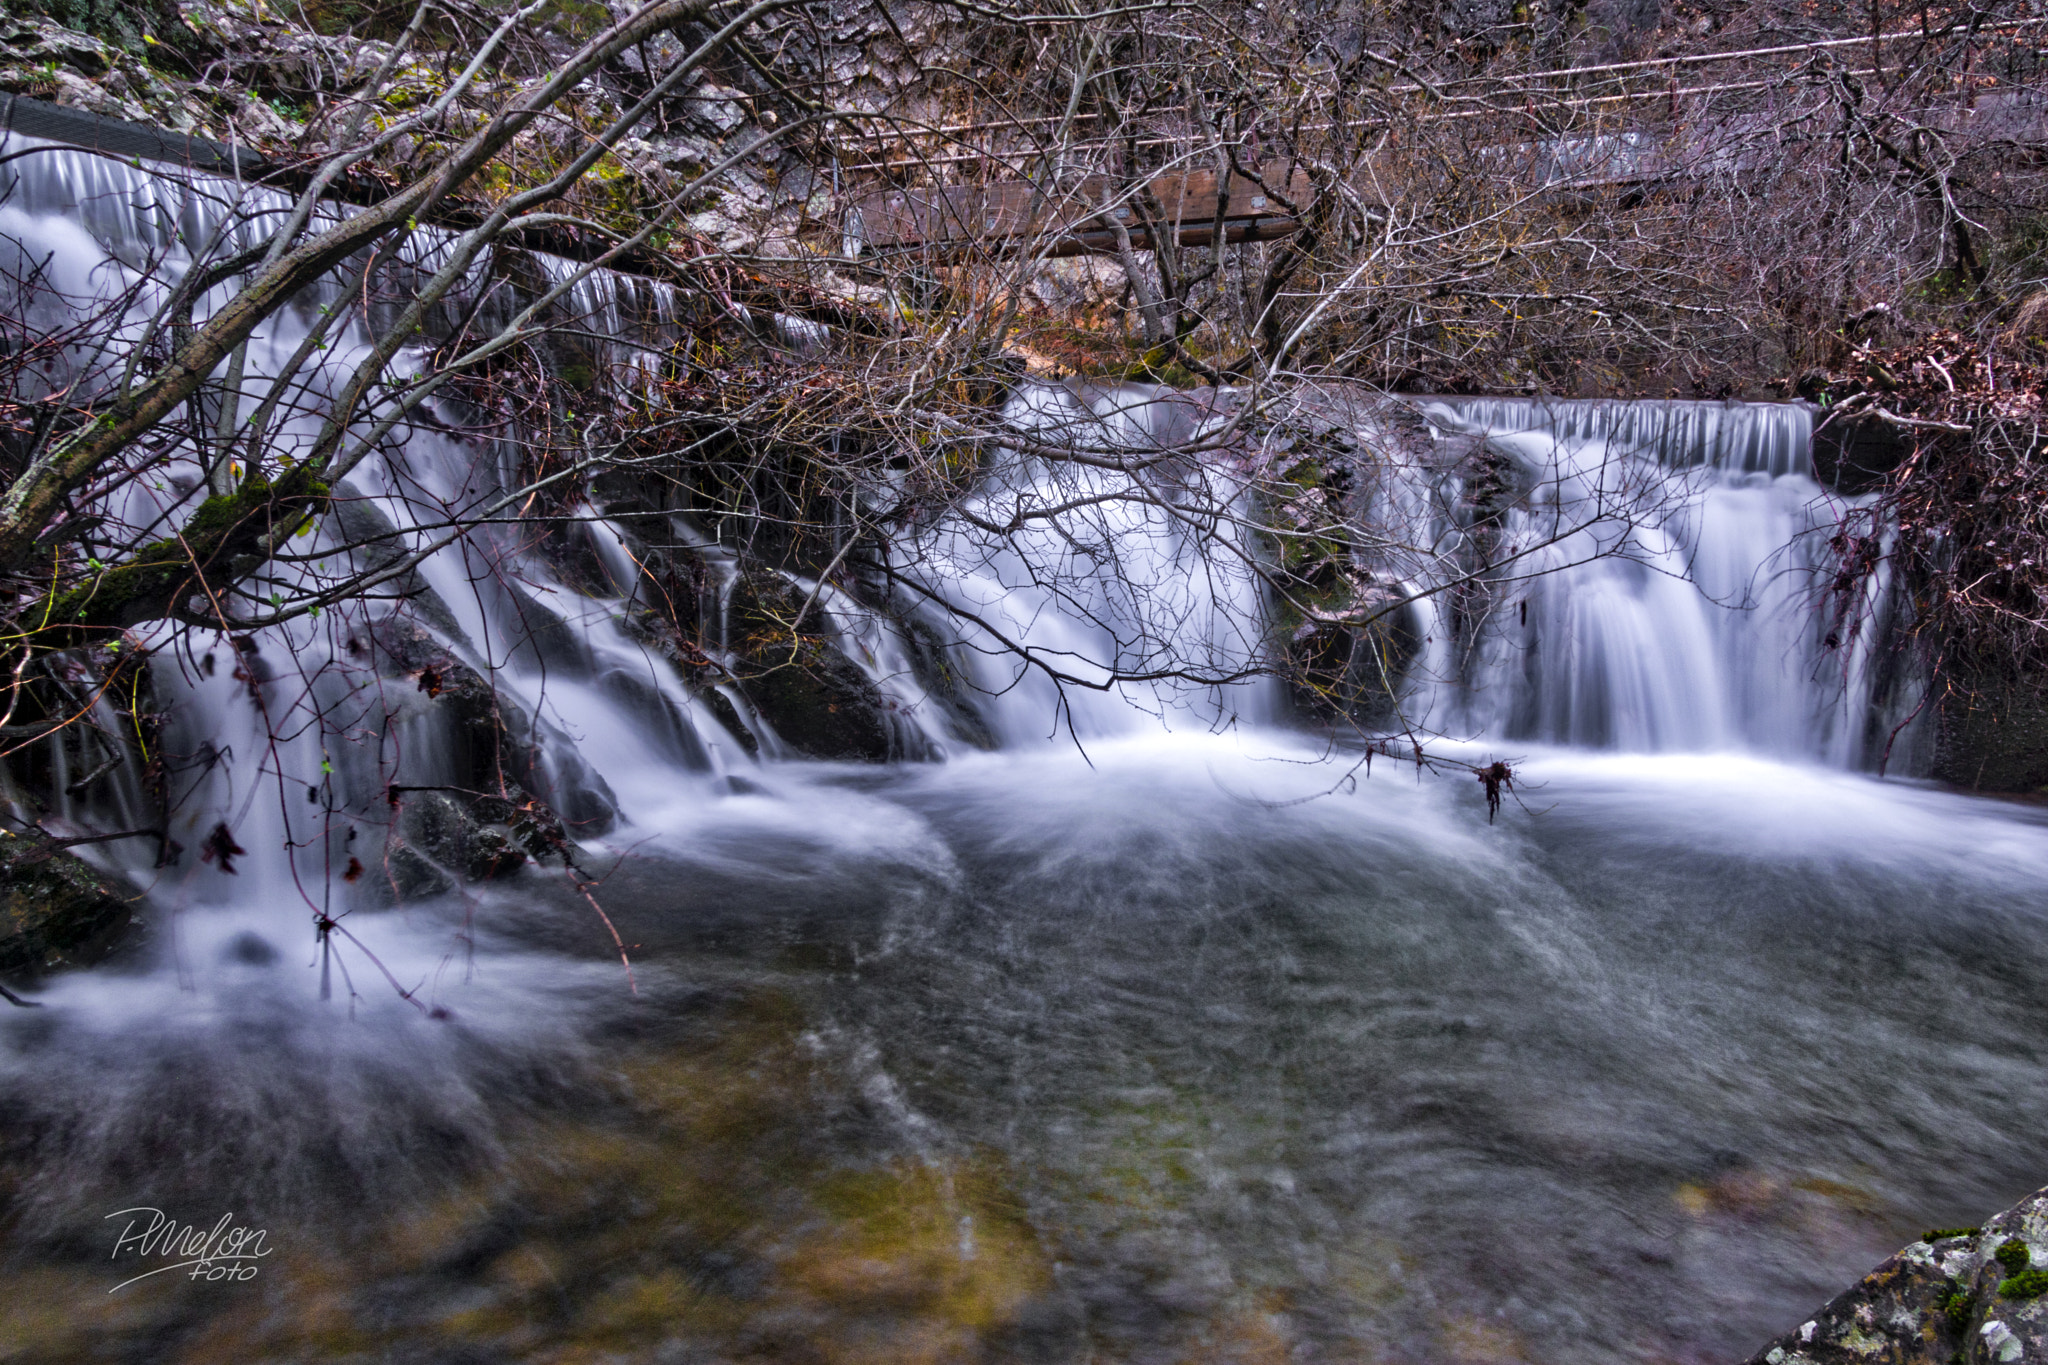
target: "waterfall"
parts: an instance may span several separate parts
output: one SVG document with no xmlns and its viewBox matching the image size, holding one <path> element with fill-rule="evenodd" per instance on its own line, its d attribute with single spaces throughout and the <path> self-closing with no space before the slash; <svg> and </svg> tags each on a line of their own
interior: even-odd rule
<svg viewBox="0 0 2048 1365">
<path fill-rule="evenodd" d="M 955 651 L 997 736 L 1008 745 L 1271 723 L 1279 718 L 1273 685 L 1252 674 L 1263 636 L 1262 592 L 1243 535 L 1216 514 L 1236 499 L 1227 470 L 1187 460 L 1148 477 L 1013 453 L 987 470 L 961 513 L 900 541 L 896 558 L 965 624 Z M 1151 386 L 1045 385 L 1020 387 L 1005 416 L 1050 442 L 1062 435 L 1137 452 L 1166 450 L 1199 434 L 1218 414 L 1197 399 Z"/>
<path fill-rule="evenodd" d="M 1487 740 L 1664 751 L 1744 750 L 1847 766 L 1870 762 L 1876 641 L 1827 648 L 1815 598 L 1830 500 L 1807 470 L 1810 415 L 1797 405 L 1436 399 L 1415 400 L 1443 448 L 1484 451 L 1507 504 L 1483 536 L 1471 519 L 1475 465 L 1451 455 L 1396 472 L 1365 514 L 1392 540 L 1463 546 L 1391 574 L 1420 600 L 1403 708 L 1408 726 Z M 362 899 L 358 872 L 431 791 L 463 788 L 462 738 L 430 703 L 428 654 L 485 679 L 505 732 L 520 749 L 518 779 L 583 842 L 668 828 L 755 784 L 742 774 L 796 755 L 741 687 L 726 679 L 688 681 L 634 623 L 644 535 L 585 503 L 563 530 L 492 524 L 431 554 L 398 586 L 404 605 L 367 600 L 227 639 L 160 623 L 149 632 L 172 764 L 171 868 L 141 839 L 101 850 L 173 907 L 263 903 L 322 913 Z M 1086 744 L 1138 735 L 1268 728 L 1287 723 L 1284 690 L 1264 672 L 1270 643 L 1259 547 L 1236 526 L 1240 473 L 1219 457 L 1174 457 L 1134 473 L 1016 453 L 993 459 L 955 512 L 897 530 L 886 552 L 897 584 L 876 596 L 785 573 L 880 699 L 895 756 L 939 760 L 966 747 Z M 0 229 L 76 309 L 134 287 L 128 335 L 159 298 L 146 271 L 175 275 L 193 244 L 223 233 L 250 242 L 286 201 L 199 175 L 185 185 L 87 153 L 45 147 L 8 162 Z M 452 516 L 515 486 L 515 454 L 449 397 L 349 475 L 333 515 L 305 532 L 262 590 L 309 586 L 323 556 L 393 555 L 428 545 Z M 1005 415 L 1038 438 L 1166 452 L 1222 422 L 1231 395 L 1080 383 L 1019 385 Z M 598 341 L 600 363 L 631 373 L 675 311 L 665 287 L 601 272 L 581 281 L 565 306 Z M 251 341 L 247 408 L 324 309 L 351 307 L 328 284 L 297 301 Z M 706 618 L 722 622 L 739 570 L 731 553 L 679 513 L 658 528 L 702 564 Z M 137 776 L 126 769 L 53 814 L 79 828 L 141 825 Z M 189 506 L 205 471 L 189 451 L 166 480 L 121 491 L 131 521 Z M 352 319 L 306 384 L 308 414 L 370 344 L 364 317 Z M 1448 564 L 1469 573 L 1484 539 L 1496 564 L 1483 595 L 1428 595 Z M 429 270 L 448 239 L 425 230 L 406 248 Z M 248 851 L 232 871 L 206 841 L 219 828 Z M 385 874 L 387 900 L 446 884 Z M 286 444 L 310 440 L 317 414 L 282 424 Z M 703 647 L 714 665 L 732 660 L 722 627 Z"/>
<path fill-rule="evenodd" d="M 1823 597 L 1833 573 L 1825 540 L 1847 501 L 1816 484 L 1809 465 L 1811 412 L 1799 404 L 1438 398 L 1419 402 L 1432 426 L 1446 437 L 1477 438 L 1502 463 L 1518 495 L 1499 525 L 1495 558 L 1509 562 L 1480 622 L 1457 622 L 1438 600 L 1427 604 L 1425 687 L 1417 705 L 1432 723 L 1496 738 L 1639 751 L 1745 751 L 1843 766 L 1867 765 L 1899 717 L 1876 715 L 1878 673 L 1893 662 L 1869 633 L 1831 642 Z"/>
<path fill-rule="evenodd" d="M 352 472 L 250 593 L 286 598 L 337 570 L 430 554 L 374 591 L 265 628 L 138 627 L 161 727 L 124 763 L 114 707 L 0 764 L 0 798 L 58 835 L 162 830 L 75 850 L 146 897 L 145 930 L 109 962 L 12 984 L 41 1009 L 0 1004 L 0 1262 L 36 1292 L 10 1328 L 40 1360 L 234 1350 L 280 1360 L 341 1352 L 485 1359 L 992 1358 L 1509 1358 L 1553 1365 L 1738 1358 L 1919 1228 L 1972 1219 L 2040 1181 L 2043 811 L 1864 774 L 1912 708 L 1913 679 L 1882 634 L 1885 581 L 1868 585 L 1870 630 L 1835 639 L 1828 527 L 1849 503 L 1812 478 L 1800 405 L 1312 395 L 1240 423 L 1246 394 L 1079 381 L 1016 383 L 1003 415 L 1023 437 L 917 503 L 911 474 L 878 473 L 846 518 L 870 534 L 801 553 L 617 473 L 450 534 L 451 523 L 526 483 L 530 460 L 484 404 L 445 394 Z M 109 306 L 127 343 L 201 240 L 254 241 L 283 200 L 14 139 L 0 168 L 0 281 L 35 272 L 49 325 Z M 551 383 L 586 365 L 648 380 L 684 313 L 663 285 L 596 273 L 561 304 L 579 334 L 533 368 Z M 278 1250 L 253 1286 L 120 1281 L 110 1212 L 269 1227 Z M 276 436 L 302 450 L 379 314 L 326 282 L 278 314 L 250 343 L 244 415 L 329 309 L 348 313 Z M 1387 607 L 1399 618 L 1383 695 L 1313 714 L 1274 661 Z M 875 724 L 836 762 L 793 721 L 755 638 L 817 657 Z M 107 501 L 129 523 L 190 515 L 210 475 L 203 439 Z M 574 267 L 530 256 L 439 312 L 428 332 L 501 316 Z M 1494 813 L 1461 760 L 1513 762 L 1513 800 Z M 121 346 L 53 361 L 52 385 L 124 363 Z M 1451 763 L 1371 766 L 1404 730 Z M 764 314 L 760 342 L 824 349 L 806 324 Z M 431 270 L 448 239 L 422 230 L 401 265 Z M 1282 597 L 1327 568 L 1324 616 Z M 1274 525 L 1304 526 L 1314 553 L 1290 561 Z"/>
<path fill-rule="evenodd" d="M 440 653 L 489 681 L 512 738 L 526 748 L 524 784 L 584 839 L 614 828 L 622 805 L 644 816 L 694 792 L 716 792 L 749 748 L 626 622 L 639 571 L 617 528 L 595 517 L 570 528 L 599 566 L 594 580 L 572 584 L 543 553 L 542 537 L 517 523 L 491 525 L 432 554 L 381 597 L 226 638 L 160 623 L 144 632 L 166 728 L 175 866 L 160 870 L 141 839 L 103 851 L 173 907 L 256 902 L 326 912 L 357 897 L 350 862 L 371 863 L 407 792 L 462 784 L 446 717 L 431 714 L 425 684 L 394 669 L 387 628 L 401 620 L 423 650 Z M 255 241 L 287 202 L 200 175 L 188 186 L 100 156 L 12 139 L 0 219 L 17 275 L 36 268 L 49 283 L 42 304 L 82 311 L 127 299 L 129 337 L 162 300 L 156 275 L 175 278 L 195 241 Z M 508 446 L 475 426 L 459 400 L 441 399 L 336 488 L 336 514 L 301 533 L 258 591 L 291 593 L 335 560 L 381 563 L 435 543 L 451 518 L 516 485 Z M 644 339 L 668 309 L 659 285 L 598 273 L 579 283 L 564 307 L 591 336 Z M 250 411 L 321 312 L 350 306 L 329 282 L 298 299 L 251 339 L 243 407 Z M 304 387 L 309 399 L 276 427 L 284 448 L 309 441 L 318 426 L 318 402 L 366 353 L 370 331 L 358 315 L 334 339 Z M 189 450 L 161 478 L 122 489 L 116 511 L 134 524 L 190 513 L 205 472 Z M 78 825 L 143 826 L 132 810 L 95 812 L 77 803 L 58 814 Z M 423 230 L 411 245 L 415 269 L 431 269 L 449 239 Z M 250 852 L 236 863 L 203 848 L 216 827 Z M 641 352 L 623 344 L 602 361 L 631 367 Z M 199 318 L 227 296 L 223 285 L 196 309 Z"/>
</svg>

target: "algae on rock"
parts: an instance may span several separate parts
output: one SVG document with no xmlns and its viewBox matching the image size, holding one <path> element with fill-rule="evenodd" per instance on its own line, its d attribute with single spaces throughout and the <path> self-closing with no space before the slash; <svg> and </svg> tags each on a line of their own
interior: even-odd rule
<svg viewBox="0 0 2048 1365">
<path fill-rule="evenodd" d="M 47 842 L 0 831 L 0 972 L 31 971 L 95 960 L 111 948 L 129 927 L 137 896 L 124 894 L 82 859 Z"/>
</svg>

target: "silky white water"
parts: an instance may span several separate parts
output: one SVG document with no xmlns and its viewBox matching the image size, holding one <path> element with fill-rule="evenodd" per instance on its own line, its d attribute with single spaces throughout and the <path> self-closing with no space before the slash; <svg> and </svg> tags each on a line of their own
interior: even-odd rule
<svg viewBox="0 0 2048 1365">
<path fill-rule="evenodd" d="M 1886 740 L 1901 718 L 1873 715 L 1869 671 L 1884 642 L 1863 637 L 1829 645 L 1827 537 L 1844 507 L 1813 480 L 1808 458 L 1812 416 L 1801 405 L 1452 399 L 1425 402 L 1424 414 L 1448 430 L 1480 435 L 1509 460 L 1530 494 L 1506 519 L 1504 539 L 1524 552 L 1488 626 L 1465 643 L 1464 658 L 1439 647 L 1429 662 L 1440 688 L 1431 714 L 1480 735 L 1636 751 L 1685 752 L 1744 751 L 1841 767 L 1877 766 L 1873 730 Z M 1428 633 L 1447 645 L 1451 627 L 1433 610 Z"/>
<path fill-rule="evenodd" d="M 1894 715 L 1872 699 L 1876 640 L 1829 647 L 1813 597 L 1830 500 L 1808 475 L 1804 410 L 1774 405 L 1560 403 L 1424 400 L 1447 454 L 1390 474 L 1381 515 L 1417 553 L 1390 573 L 1414 590 L 1476 538 L 1463 502 L 1473 435 L 1517 494 L 1493 542 L 1523 556 L 1463 617 L 1425 596 L 1401 712 L 1447 754 L 1516 760 L 1517 795 L 1491 823 L 1470 774 L 1378 762 L 1291 721 L 1284 688 L 1248 669 L 1268 645 L 1256 547 L 1203 515 L 1233 497 L 1228 467 L 1199 465 L 1126 500 L 1109 474 L 1018 457 L 993 466 L 963 516 L 898 532 L 901 606 L 947 640 L 973 725 L 936 692 L 905 630 L 829 584 L 818 605 L 928 761 L 859 766 L 798 760 L 733 689 L 720 712 L 628 625 L 646 541 L 697 547 L 713 602 L 730 593 L 735 564 L 695 523 L 587 526 L 602 581 L 573 587 L 521 527 L 492 527 L 426 560 L 403 614 L 529 717 L 531 788 L 565 816 L 593 885 L 547 869 L 371 909 L 344 868 L 377 859 L 400 789 L 452 782 L 457 750 L 418 686 L 361 649 L 375 602 L 228 639 L 164 626 L 147 632 L 165 705 L 177 862 L 143 839 L 101 850 L 150 900 L 151 936 L 120 962 L 35 983 L 36 1008 L 0 1015 L 0 1155 L 8 1264 L 61 1311 L 5 1323 L 26 1360 L 182 1347 L 198 1357 L 821 1358 L 866 1342 L 879 1357 L 1145 1361 L 1267 1351 L 1314 1360 L 1733 1361 L 1810 1310 L 1924 1225 L 1973 1222 L 2041 1182 L 2048 830 L 2039 812 L 1867 775 Z M 0 230 L 76 298 L 112 296 L 125 270 L 209 231 L 219 209 L 140 169 L 56 151 L 14 160 Z M 105 1315 L 104 1214 L 139 1203 L 262 1221 L 289 1255 L 241 1298 L 176 1286 Z M 501 453 L 452 403 L 358 469 L 302 551 L 341 550 L 368 516 L 423 529 L 509 485 Z M 1170 445 L 1217 419 L 1198 395 L 1044 385 L 1014 399 L 1018 420 Z M 50 813 L 55 828 L 137 828 L 149 819 L 143 788 L 123 772 Z M 662 315 L 657 293 L 599 277 L 574 302 L 616 334 Z M 331 298 L 312 296 L 251 346 L 255 388 Z M 245 850 L 231 872 L 199 851 L 216 825 Z M 359 330 L 337 342 L 318 389 L 364 344 Z M 344 934 L 321 943 L 315 916 L 349 907 Z"/>
</svg>

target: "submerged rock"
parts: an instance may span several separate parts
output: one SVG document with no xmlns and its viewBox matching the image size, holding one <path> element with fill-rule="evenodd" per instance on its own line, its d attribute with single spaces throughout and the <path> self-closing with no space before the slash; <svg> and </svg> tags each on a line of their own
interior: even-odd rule
<svg viewBox="0 0 2048 1365">
<path fill-rule="evenodd" d="M 136 896 L 124 894 L 81 859 L 48 843 L 0 831 L 0 971 L 36 970 L 72 963 L 89 962 L 105 954 L 129 927 Z"/>
<path fill-rule="evenodd" d="M 2048 1361 L 2048 1212 L 2048 1189 L 2043 1189 L 1980 1228 L 1936 1230 L 1901 1250 L 1808 1320 L 1753 1355 L 1745 1365 L 2025 1365 Z"/>
</svg>

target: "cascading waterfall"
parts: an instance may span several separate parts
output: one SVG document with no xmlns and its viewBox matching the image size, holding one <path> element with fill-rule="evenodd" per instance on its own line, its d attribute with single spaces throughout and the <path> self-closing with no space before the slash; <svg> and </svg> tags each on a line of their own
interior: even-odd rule
<svg viewBox="0 0 2048 1365">
<path fill-rule="evenodd" d="M 2043 849 L 2039 814 L 1862 774 L 1903 716 L 1882 640 L 1833 641 L 1816 606 L 1835 498 L 1809 475 L 1810 416 L 1799 406 L 1421 398 L 1425 448 L 1355 497 L 1387 557 L 1361 570 L 1418 602 L 1399 708 L 1439 751 L 1515 754 L 1532 801 L 1491 822 L 1470 773 L 1367 767 L 1357 742 L 1304 734 L 1266 660 L 1273 612 L 1255 545 L 1234 526 L 1244 455 L 1162 459 L 1142 475 L 1016 453 L 995 458 L 957 514 L 896 529 L 873 579 L 781 577 L 873 687 L 898 763 L 804 763 L 733 669 L 732 604 L 761 575 L 689 517 L 586 515 L 547 535 L 505 518 L 436 550 L 378 600 L 225 637 L 162 623 L 148 629 L 176 851 L 142 838 L 84 849 L 150 895 L 157 932 L 126 961 L 34 983 L 37 1010 L 0 1010 L 0 1204 L 12 1259 L 72 1319 L 47 1359 L 235 1342 L 247 1359 L 450 1350 L 450 1358 L 787 1358 L 1128 1360 L 1225 1357 L 1515 1360 L 1570 1365 L 1737 1358 L 1925 1225 L 1967 1222 L 2039 1183 Z M 0 233 L 78 305 L 117 294 L 225 221 L 234 190 L 54 149 L 0 166 Z M 257 595 L 312 583 L 324 558 L 436 545 L 451 517 L 518 487 L 515 455 L 450 398 L 357 468 Z M 406 880 L 378 851 L 443 789 L 464 785 L 473 742 L 435 701 L 427 657 L 488 683 L 521 786 L 561 815 L 583 870 Z M 161 1296 L 107 1317 L 103 1215 L 136 1204 L 269 1220 L 277 1301 Z M 1164 452 L 1226 421 L 1228 397 L 1080 383 L 1020 385 L 1008 416 L 1041 438 Z M 655 532 L 695 560 L 702 677 L 666 657 L 639 624 Z M 135 830 L 156 818 L 139 771 L 117 766 L 78 788 L 71 752 L 50 740 L 57 830 Z M 594 274 L 563 305 L 595 334 L 658 342 L 672 302 L 653 284 Z M 251 343 L 248 407 L 325 309 L 350 303 L 315 289 Z M 123 493 L 131 520 L 193 499 L 207 470 L 194 457 Z M 305 408 L 363 353 L 361 320 L 337 331 Z M 342 910 L 346 938 L 318 939 L 314 916 Z M 307 440 L 318 414 L 291 413 L 279 439 Z M 1489 563 L 1473 590 L 1428 592 Z"/>
<path fill-rule="evenodd" d="M 343 870 L 388 787 L 431 787 L 451 781 L 442 735 L 360 655 L 373 622 L 363 612 L 342 610 L 205 644 L 165 627 L 153 632 L 174 752 L 207 756 L 179 795 L 173 839 L 196 851 L 209 829 L 225 824 L 243 846 L 264 850 L 229 874 L 191 857 L 177 877 L 176 900 L 334 901 Z M 481 673 L 526 718 L 533 747 L 532 786 L 579 834 L 598 835 L 614 822 L 618 801 L 659 807 L 684 783 L 712 787 L 742 747 L 662 661 L 620 629 L 620 603 L 633 592 L 637 570 L 614 528 L 597 520 L 586 535 L 611 581 L 612 597 L 572 591 L 515 529 L 488 528 L 425 558 L 408 588 L 413 614 L 459 659 Z M 225 230 L 253 242 L 287 201 L 197 177 L 198 192 L 87 153 L 51 148 L 10 163 L 3 228 L 71 300 L 114 299 L 151 266 L 174 279 L 189 246 Z M 293 542 L 303 562 L 347 554 L 350 541 L 382 531 L 387 559 L 430 545 L 458 509 L 482 507 L 515 477 L 495 442 L 465 433 L 459 404 L 431 407 L 390 457 L 372 454 L 338 491 L 341 517 Z M 660 287 L 599 273 L 577 284 L 564 307 L 593 336 L 631 336 L 662 319 Z M 328 287 L 298 301 L 251 341 L 243 407 L 253 410 L 318 313 L 348 305 Z M 188 458 L 155 485 L 130 484 L 120 513 L 143 524 L 190 496 L 205 472 Z M 358 318 L 333 343 L 306 387 L 314 393 L 338 383 L 368 347 L 368 336 Z M 289 415 L 276 430 L 281 446 L 310 439 L 318 416 Z M 263 586 L 288 591 L 312 581 L 286 564 Z M 161 300 L 147 288 L 133 304 L 131 329 Z M 422 233 L 420 268 L 430 268 L 443 239 Z M 606 360 L 630 367 L 639 354 L 627 346 Z M 303 807 L 278 792 L 308 793 Z M 607 754 L 600 770 L 585 754 Z"/>
<path fill-rule="evenodd" d="M 1439 605 L 1428 605 L 1430 719 L 1480 735 L 1637 751 L 1748 751 L 1850 766 L 1874 764 L 1873 740 L 1889 733 L 1872 714 L 1872 674 L 1885 645 L 1866 636 L 1830 644 L 1822 594 L 1831 572 L 1826 541 L 1843 501 L 1814 482 L 1808 456 L 1813 419 L 1801 405 L 1432 398 L 1420 406 L 1429 420 L 1447 432 L 1483 438 L 1525 497 L 1504 517 L 1497 557 L 1511 561 L 1487 622 L 1460 634 Z"/>
<path fill-rule="evenodd" d="M 1847 765 L 1867 761 L 1869 640 L 1823 652 L 1811 585 L 1826 498 L 1807 470 L 1808 413 L 1796 406 L 1428 399 L 1421 411 L 1445 435 L 1478 436 L 1510 462 L 1523 494 L 1501 528 L 1517 577 L 1481 624 L 1453 622 L 1437 598 L 1420 603 L 1426 647 L 1411 680 L 1410 721 L 1456 734 L 1637 750 L 1750 749 Z M 950 661 L 969 681 L 985 726 L 1003 744 L 1277 723 L 1283 706 L 1272 684 L 1253 675 L 1264 631 L 1262 593 L 1242 539 L 1179 508 L 1171 479 L 1157 479 L 1134 501 L 1126 476 L 1018 456 L 988 471 L 965 515 L 904 536 L 896 555 L 955 637 Z M 428 557 L 419 570 L 418 616 L 530 718 L 535 790 L 586 837 L 672 803 L 677 789 L 715 791 L 748 748 L 788 752 L 739 694 L 723 721 L 619 623 L 640 571 L 617 528 L 597 519 L 584 531 L 610 580 L 611 596 L 573 590 L 518 536 L 488 531 Z M 335 809 L 370 819 L 382 790 L 448 782 L 438 744 L 351 654 L 360 619 L 343 614 L 254 633 L 159 671 L 186 751 L 221 755 L 181 802 L 184 844 L 225 822 L 245 845 L 298 849 L 292 864 L 228 884 L 215 867 L 187 872 L 191 895 L 237 895 L 275 873 L 264 898 L 329 880 L 348 860 L 334 840 Z M 53 149 L 14 161 L 4 224 L 72 298 L 109 297 L 152 261 L 170 266 L 224 222 L 233 187 L 211 183 L 216 201 L 88 153 Z M 423 526 L 508 484 L 513 474 L 446 404 L 403 441 L 401 464 L 373 456 L 343 490 L 353 525 Z M 1009 415 L 1022 426 L 1147 449 L 1171 447 L 1217 419 L 1201 399 L 1135 386 L 1095 390 L 1051 385 L 1021 388 Z M 832 587 L 800 580 L 846 650 L 891 702 L 907 753 L 942 754 L 961 740 L 897 627 Z M 580 283 L 568 306 L 597 336 L 622 335 L 667 307 L 658 287 L 599 273 Z M 331 298 L 315 290 L 252 344 L 248 407 Z M 1229 506 L 1220 473 L 1184 466 L 1185 508 Z M 312 386 L 333 382 L 368 342 L 358 324 L 334 349 Z M 265 781 L 329 793 L 303 811 L 253 796 Z M 337 718 L 271 741 L 278 715 L 303 709 Z M 234 230 L 249 239 L 285 202 L 274 196 Z M 702 555 L 729 592 L 730 558 L 705 542 Z M 166 503 L 179 489 L 130 488 L 125 497 Z M 352 533 L 330 526 L 308 548 L 339 545 Z M 369 691 L 377 700 L 350 714 L 351 696 Z"/>
<path fill-rule="evenodd" d="M 986 473 L 962 515 L 902 541 L 897 556 L 965 625 L 965 640 L 955 648 L 996 734 L 1005 744 L 1082 741 L 1150 732 L 1267 724 L 1280 718 L 1271 682 L 1245 675 L 1260 656 L 1262 592 L 1241 536 L 1216 520 L 1214 509 L 1233 500 L 1226 475 L 1194 465 L 1142 483 L 1122 473 L 1013 455 Z M 1196 436 L 1215 416 L 1198 400 L 1143 385 L 1099 389 L 1050 385 L 1024 388 L 1010 402 L 1010 420 L 1050 442 L 1077 432 L 1083 443 L 1157 452 Z"/>
</svg>

